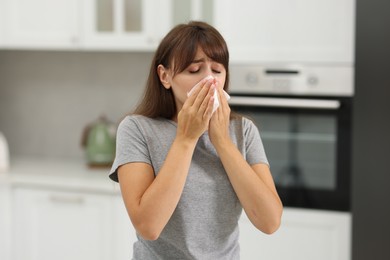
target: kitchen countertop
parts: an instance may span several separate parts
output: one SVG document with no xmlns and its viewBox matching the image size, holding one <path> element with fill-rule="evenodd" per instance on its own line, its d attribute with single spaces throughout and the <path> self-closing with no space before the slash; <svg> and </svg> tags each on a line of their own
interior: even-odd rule
<svg viewBox="0 0 390 260">
<path fill-rule="evenodd" d="M 116 183 L 110 180 L 108 176 L 109 168 L 92 168 L 88 167 L 85 161 L 74 159 L 31 158 L 14 158 L 11 162 L 9 171 L 0 174 L 0 184 L 9 184 L 13 186 L 24 186 L 44 188 L 82 191 L 119 194 L 120 192 L 119 185 Z"/>
</svg>

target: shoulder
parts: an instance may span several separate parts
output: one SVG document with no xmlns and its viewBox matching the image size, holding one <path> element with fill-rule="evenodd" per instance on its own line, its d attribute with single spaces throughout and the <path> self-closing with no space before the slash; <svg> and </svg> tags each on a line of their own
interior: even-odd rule
<svg viewBox="0 0 390 260">
<path fill-rule="evenodd" d="M 257 130 L 257 127 L 254 122 L 250 119 L 244 116 L 239 116 L 241 117 L 237 117 L 231 120 L 231 127 L 233 127 L 233 129 L 239 129 L 243 131 L 243 132 L 247 132 L 249 130 L 253 130 L 253 129 Z"/>
<path fill-rule="evenodd" d="M 148 122 L 153 119 L 144 116 L 135 114 L 130 114 L 132 115 L 128 115 L 124 118 L 122 120 L 120 124 L 127 125 L 138 124 L 146 122 Z"/>
<path fill-rule="evenodd" d="M 129 115 L 122 119 L 122 120 L 119 124 L 118 128 L 118 132 L 126 132 L 133 131 L 139 129 L 139 117 L 134 115 Z"/>
<path fill-rule="evenodd" d="M 136 132 L 142 136 L 157 136 L 172 132 L 175 132 L 176 126 L 172 121 L 164 118 L 151 118 L 140 115 L 128 115 L 121 121 L 119 125 L 118 130 L 124 132 Z"/>
<path fill-rule="evenodd" d="M 151 127 L 156 126 L 160 126 L 166 124 L 169 120 L 162 118 L 151 118 L 141 115 L 132 114 L 127 116 L 121 121 L 119 125 L 123 127 L 142 127 L 147 126 Z"/>
</svg>

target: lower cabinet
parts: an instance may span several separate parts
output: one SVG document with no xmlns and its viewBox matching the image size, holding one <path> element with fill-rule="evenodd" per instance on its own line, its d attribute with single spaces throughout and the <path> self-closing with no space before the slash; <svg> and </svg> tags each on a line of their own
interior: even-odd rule
<svg viewBox="0 0 390 260">
<path fill-rule="evenodd" d="M 0 259 L 25 260 L 69 260 L 80 260 L 93 259 L 108 260 L 131 259 L 133 252 L 133 244 L 136 240 L 135 231 L 128 216 L 121 197 L 119 193 L 108 193 L 86 192 L 20 186 L 7 189 L 0 189 L 1 206 L 2 210 L 8 208 L 10 214 L 0 214 L 0 242 L 6 247 L 0 247 L 8 250 L 0 250 Z M 240 238 L 241 260 L 255 260 L 259 259 L 276 260 L 350 260 L 351 236 L 351 213 L 286 208 L 283 215 L 282 224 L 278 231 L 271 235 L 266 235 L 255 228 L 243 212 L 240 222 Z M 11 239 L 5 237 L 10 235 Z"/>
<path fill-rule="evenodd" d="M 113 221 L 111 224 L 113 241 L 115 241 L 113 248 L 113 257 L 109 259 L 121 260 L 128 259 L 132 259 L 133 251 L 133 244 L 137 239 L 135 230 L 129 218 L 121 196 L 116 196 L 113 201 L 114 211 L 115 213 L 113 217 Z"/>
<path fill-rule="evenodd" d="M 240 220 L 240 238 L 241 260 L 255 260 L 259 259 L 278 260 L 347 260 L 351 260 L 351 217 L 350 213 L 344 212 L 335 212 L 315 210 L 297 209 L 285 208 L 283 214 L 281 226 L 277 232 L 271 235 L 267 235 L 257 230 L 250 222 L 244 212 Z"/>
<path fill-rule="evenodd" d="M 90 193 L 70 191 L 62 191 L 46 189 L 22 188 L 13 188 L 12 196 L 13 214 L 13 234 L 11 259 L 16 260 L 28 259 L 35 260 L 70 259 L 75 260 L 98 259 L 104 260 L 121 259 L 130 259 L 132 242 L 131 237 L 134 232 L 123 207 L 120 203 L 120 195 L 108 194 Z"/>
<path fill-rule="evenodd" d="M 10 237 L 11 235 L 11 218 L 10 214 L 11 210 L 10 206 L 9 187 L 6 183 L 2 182 L 0 175 L 0 260 L 6 260 L 10 259 L 11 247 Z"/>
</svg>

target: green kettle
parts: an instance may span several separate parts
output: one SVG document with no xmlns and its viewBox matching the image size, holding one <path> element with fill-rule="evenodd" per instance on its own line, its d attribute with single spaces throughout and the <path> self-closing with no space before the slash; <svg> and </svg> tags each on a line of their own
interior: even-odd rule
<svg viewBox="0 0 390 260">
<path fill-rule="evenodd" d="M 82 145 L 85 149 L 86 156 L 87 162 L 90 167 L 110 167 L 114 160 L 115 156 L 116 138 L 116 134 L 117 126 L 113 123 L 107 120 L 106 116 L 100 116 L 99 119 L 87 125 L 83 133 L 82 141 Z"/>
</svg>

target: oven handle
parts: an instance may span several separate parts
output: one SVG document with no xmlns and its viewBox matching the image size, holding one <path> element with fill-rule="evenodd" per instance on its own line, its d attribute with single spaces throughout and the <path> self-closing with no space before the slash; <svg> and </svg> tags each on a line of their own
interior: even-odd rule
<svg viewBox="0 0 390 260">
<path fill-rule="evenodd" d="M 279 98 L 257 97 L 251 97 L 231 96 L 229 103 L 230 105 L 249 106 L 272 107 L 293 108 L 316 109 L 336 110 L 340 108 L 340 101 L 336 100 L 307 99 L 289 98 Z"/>
</svg>

